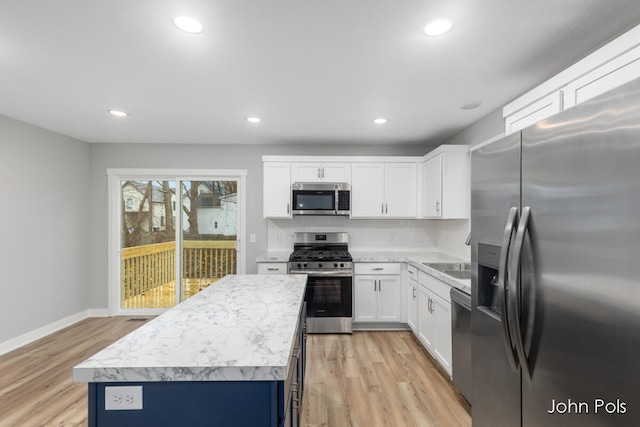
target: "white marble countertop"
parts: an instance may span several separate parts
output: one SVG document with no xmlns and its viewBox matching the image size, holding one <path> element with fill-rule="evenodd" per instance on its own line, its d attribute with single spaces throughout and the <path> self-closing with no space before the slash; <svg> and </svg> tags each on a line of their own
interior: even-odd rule
<svg viewBox="0 0 640 427">
<path fill-rule="evenodd" d="M 256 258 L 256 262 L 272 262 L 270 263 L 277 262 L 288 262 L 290 255 L 292 251 L 284 252 L 286 251 L 276 251 L 274 252 L 267 252 L 260 255 Z"/>
<path fill-rule="evenodd" d="M 467 263 L 470 261 L 459 258 L 437 251 L 409 251 L 403 252 L 367 251 L 352 251 L 351 254 L 354 262 L 402 262 L 415 267 L 419 270 L 424 272 L 448 284 L 469 294 L 471 293 L 471 280 L 467 279 L 457 279 L 425 265 L 422 263 L 441 263 L 445 262 L 458 263 Z"/>
<path fill-rule="evenodd" d="M 161 381 L 216 381 L 285 380 L 307 280 L 307 275 L 242 275 L 225 277 L 184 302 L 164 313 L 73 368 L 73 381 L 78 382 L 138 382 Z"/>
<path fill-rule="evenodd" d="M 354 262 L 397 262 L 406 263 L 415 267 L 420 270 L 437 278 L 440 280 L 469 294 L 471 293 L 471 280 L 466 280 L 454 278 L 422 264 L 423 263 L 440 263 L 444 262 L 463 263 L 471 262 L 467 259 L 463 259 L 446 254 L 436 250 L 412 251 L 359 250 L 351 250 L 350 253 Z M 257 257 L 255 262 L 288 262 L 290 252 L 275 251 L 277 252 L 267 252 Z"/>
</svg>

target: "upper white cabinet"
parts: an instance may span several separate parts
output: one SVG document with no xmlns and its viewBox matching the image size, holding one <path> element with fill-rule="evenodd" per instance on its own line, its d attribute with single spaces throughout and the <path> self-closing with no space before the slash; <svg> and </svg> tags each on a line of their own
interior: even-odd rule
<svg viewBox="0 0 640 427">
<path fill-rule="evenodd" d="M 427 155 L 423 164 L 423 200 L 422 213 L 425 218 L 451 219 L 456 218 L 468 218 L 470 213 L 470 158 L 468 146 L 445 145 L 440 147 Z"/>
<path fill-rule="evenodd" d="M 525 128 L 549 117 L 561 111 L 562 109 L 562 92 L 558 91 L 550 94 L 505 118 L 506 134 L 509 134 Z"/>
<path fill-rule="evenodd" d="M 352 165 L 352 182 L 351 205 L 351 217 L 355 218 L 360 217 L 382 217 L 384 213 L 384 168 L 384 163 L 359 163 Z"/>
<path fill-rule="evenodd" d="M 289 162 L 264 162 L 263 167 L 263 218 L 291 218 L 291 167 Z"/>
<path fill-rule="evenodd" d="M 640 77 L 640 46 L 612 60 L 572 82 L 563 88 L 564 104 L 565 109 L 586 101 L 592 98 Z"/>
<path fill-rule="evenodd" d="M 351 183 L 351 163 L 291 163 L 291 182 L 341 182 Z"/>
<path fill-rule="evenodd" d="M 418 163 L 408 163 L 352 163 L 352 171 L 351 218 L 417 218 L 418 167 Z"/>
<path fill-rule="evenodd" d="M 639 25 L 537 87 L 513 101 L 504 107 L 503 114 L 505 121 L 505 133 L 509 134 L 541 121 L 561 111 L 581 103 L 640 77 L 640 27 Z"/>
</svg>

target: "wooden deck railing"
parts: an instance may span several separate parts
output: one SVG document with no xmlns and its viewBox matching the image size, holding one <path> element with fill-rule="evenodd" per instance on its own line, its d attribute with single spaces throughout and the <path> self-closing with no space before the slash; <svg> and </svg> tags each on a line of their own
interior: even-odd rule
<svg viewBox="0 0 640 427">
<path fill-rule="evenodd" d="M 122 249 L 121 255 L 121 297 L 124 308 L 139 308 L 137 303 L 132 300 L 167 285 L 175 285 L 176 267 L 175 251 L 176 247 L 175 242 L 169 242 Z M 236 273 L 236 241 L 183 241 L 183 250 L 182 278 L 183 286 L 183 300 L 226 275 Z"/>
</svg>

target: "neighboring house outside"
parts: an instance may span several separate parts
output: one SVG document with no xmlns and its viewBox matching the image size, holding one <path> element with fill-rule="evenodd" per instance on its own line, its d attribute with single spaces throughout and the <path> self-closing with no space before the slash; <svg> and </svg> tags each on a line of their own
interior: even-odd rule
<svg viewBox="0 0 640 427">
<path fill-rule="evenodd" d="M 205 206 L 199 205 L 197 213 L 198 217 L 199 231 L 200 234 L 212 234 L 228 236 L 235 236 L 237 232 L 237 193 L 216 197 L 216 203 L 212 206 Z"/>
<path fill-rule="evenodd" d="M 166 230 L 166 218 L 164 200 L 164 193 L 161 187 L 156 182 L 152 182 L 150 198 L 149 196 L 140 210 L 140 206 L 147 191 L 147 182 L 143 181 L 126 181 L 122 188 L 122 197 L 124 205 L 124 212 L 126 216 L 128 228 L 135 227 L 137 223 L 143 232 L 156 231 L 162 231 Z M 172 206 L 175 206 L 175 193 L 172 196 Z M 151 215 L 148 214 L 151 210 Z"/>
<path fill-rule="evenodd" d="M 141 204 L 147 191 L 148 181 L 126 181 L 122 187 L 123 212 L 126 223 L 126 229 L 132 234 L 137 232 L 145 236 L 137 244 L 143 244 L 156 243 L 151 232 L 161 232 L 166 231 L 167 224 L 165 196 L 162 186 L 158 181 L 152 181 L 150 195 L 141 208 Z M 226 195 L 214 192 L 215 185 L 211 182 L 203 182 L 198 185 L 198 200 L 197 204 L 198 234 L 203 235 L 212 235 L 235 236 L 237 232 L 237 193 Z M 171 205 L 173 224 L 175 224 L 177 200 L 176 199 L 175 188 L 170 188 Z M 184 207 L 189 211 L 191 201 L 186 192 L 183 196 Z M 190 226 L 187 217 L 183 214 L 183 230 L 188 233 Z"/>
</svg>

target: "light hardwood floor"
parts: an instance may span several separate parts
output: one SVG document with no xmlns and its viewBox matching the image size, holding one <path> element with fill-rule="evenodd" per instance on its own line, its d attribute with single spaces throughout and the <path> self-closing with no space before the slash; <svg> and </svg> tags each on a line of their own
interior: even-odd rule
<svg viewBox="0 0 640 427">
<path fill-rule="evenodd" d="M 468 406 L 455 391 L 449 381 L 410 332 L 356 332 L 351 335 L 309 335 L 306 386 L 302 410 L 302 427 L 326 426 L 331 427 L 364 426 L 469 427 L 471 423 Z M 139 318 L 115 317 L 88 319 L 0 357 L 0 427 L 63 426 L 87 426 L 87 385 L 70 381 L 72 367 L 144 323 Z"/>
<path fill-rule="evenodd" d="M 87 319 L 0 357 L 0 427 L 73 426 L 87 426 L 87 383 L 72 383 L 71 378 L 72 370 L 74 366 L 145 323 L 139 318 L 121 317 Z"/>
<path fill-rule="evenodd" d="M 417 340 L 411 332 L 355 332 L 351 335 L 308 335 L 308 348 L 306 388 L 302 408 L 302 427 L 326 426 L 331 427 L 353 426 L 358 427 L 390 426 L 403 427 L 452 427 L 471 426 L 470 407 L 452 386 L 448 378 Z"/>
</svg>

